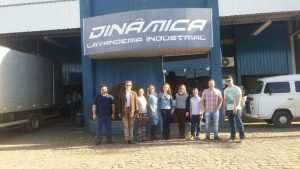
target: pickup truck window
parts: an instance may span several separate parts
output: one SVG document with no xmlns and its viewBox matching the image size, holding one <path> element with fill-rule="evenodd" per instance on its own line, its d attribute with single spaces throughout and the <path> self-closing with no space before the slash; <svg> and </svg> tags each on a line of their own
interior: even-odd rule
<svg viewBox="0 0 300 169">
<path fill-rule="evenodd" d="M 264 93 L 290 93 L 290 87 L 289 82 L 274 82 L 270 83 L 267 83 L 265 89 L 264 88 Z"/>
<path fill-rule="evenodd" d="M 300 92 L 300 81 L 295 81 L 295 84 L 296 92 Z"/>
<path fill-rule="evenodd" d="M 257 82 L 254 87 L 250 92 L 250 94 L 257 94 L 261 93 L 264 83 L 261 81 L 257 81 Z"/>
</svg>

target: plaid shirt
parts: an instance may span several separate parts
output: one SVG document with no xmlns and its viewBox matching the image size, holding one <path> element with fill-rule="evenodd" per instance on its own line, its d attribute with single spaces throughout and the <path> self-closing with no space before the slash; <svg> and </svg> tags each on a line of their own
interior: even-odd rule
<svg viewBox="0 0 300 169">
<path fill-rule="evenodd" d="M 223 98 L 222 100 L 222 95 L 220 91 L 220 90 L 214 88 L 213 90 L 207 89 L 204 90 L 202 96 L 202 100 L 204 104 L 203 105 L 205 109 L 206 112 L 212 112 L 216 111 L 216 107 L 217 107 L 219 102 L 222 102 Z"/>
</svg>

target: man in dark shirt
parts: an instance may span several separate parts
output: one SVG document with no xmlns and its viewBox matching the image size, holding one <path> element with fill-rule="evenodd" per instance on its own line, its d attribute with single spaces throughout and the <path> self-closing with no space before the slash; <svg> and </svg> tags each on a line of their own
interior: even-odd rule
<svg viewBox="0 0 300 169">
<path fill-rule="evenodd" d="M 108 143 L 112 143 L 112 139 L 111 122 L 114 117 L 115 108 L 113 96 L 107 93 L 108 90 L 106 85 L 101 85 L 99 89 L 100 94 L 97 95 L 94 99 L 92 109 L 93 115 L 93 119 L 96 120 L 97 120 L 97 124 L 96 139 L 97 140 L 96 144 L 101 144 L 102 142 L 102 128 L 103 124 L 105 125 L 106 129 L 107 139 Z"/>
</svg>

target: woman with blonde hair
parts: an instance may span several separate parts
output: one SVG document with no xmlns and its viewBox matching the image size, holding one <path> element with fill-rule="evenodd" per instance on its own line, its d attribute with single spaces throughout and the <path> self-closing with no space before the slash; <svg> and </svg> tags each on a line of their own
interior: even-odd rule
<svg viewBox="0 0 300 169">
<path fill-rule="evenodd" d="M 167 83 L 166 82 L 163 86 L 161 91 L 158 96 L 158 107 L 161 113 L 163 122 L 163 139 L 166 140 L 170 139 L 170 127 L 171 113 L 172 115 L 174 111 L 173 106 L 173 101 L 172 92 L 169 84 Z"/>
<path fill-rule="evenodd" d="M 184 84 L 181 84 L 178 89 L 178 93 L 176 93 L 175 98 L 176 102 L 175 107 L 175 114 L 177 118 L 178 124 L 179 133 L 179 137 L 180 139 L 184 139 L 185 137 L 185 124 L 186 116 L 188 116 L 186 105 L 186 102 L 189 95 L 187 94 L 186 87 Z"/>
<path fill-rule="evenodd" d="M 157 95 L 155 91 L 155 87 L 153 85 L 149 85 L 147 90 L 148 102 L 148 109 L 149 115 L 151 122 L 150 140 L 151 139 L 153 141 L 158 139 L 156 135 L 156 131 L 159 120 L 159 116 L 157 104 L 158 100 Z"/>
</svg>

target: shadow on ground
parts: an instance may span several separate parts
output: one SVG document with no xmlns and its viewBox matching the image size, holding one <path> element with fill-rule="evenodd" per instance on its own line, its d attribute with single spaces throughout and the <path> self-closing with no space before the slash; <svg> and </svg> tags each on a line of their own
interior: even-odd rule
<svg viewBox="0 0 300 169">
<path fill-rule="evenodd" d="M 61 151 L 65 151 L 77 149 L 86 149 L 103 150 L 107 153 L 111 153 L 114 151 L 130 151 L 134 148 L 148 148 L 155 147 L 178 146 L 192 146 L 207 147 L 229 149 L 235 149 L 240 147 L 241 145 L 238 140 L 234 142 L 229 142 L 227 138 L 229 131 L 229 127 L 221 128 L 220 131 L 221 141 L 215 141 L 212 140 L 208 141 L 200 140 L 195 141 L 191 141 L 176 139 L 178 135 L 172 135 L 170 140 L 165 141 L 161 140 L 155 141 L 154 142 L 148 141 L 143 143 L 125 144 L 121 135 L 114 135 L 114 144 L 107 144 L 95 145 L 94 134 L 86 132 L 83 128 L 76 128 L 71 125 L 70 121 L 63 119 L 56 119 L 46 124 L 44 128 L 39 131 L 32 133 L 22 133 L 11 130 L 5 130 L 0 132 L 0 151 L 9 151 L 32 150 L 44 150 L 48 149 Z M 275 139 L 296 138 L 300 138 L 300 123 L 297 122 L 289 128 L 277 128 L 272 125 L 270 125 L 263 123 L 245 123 L 245 129 L 248 137 L 246 142 L 261 139 L 266 139 L 271 140 Z M 176 126 L 175 128 L 171 130 L 177 130 Z M 203 132 L 202 137 L 205 136 Z"/>
</svg>

